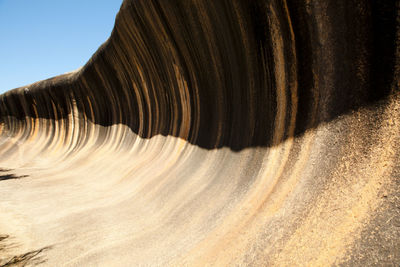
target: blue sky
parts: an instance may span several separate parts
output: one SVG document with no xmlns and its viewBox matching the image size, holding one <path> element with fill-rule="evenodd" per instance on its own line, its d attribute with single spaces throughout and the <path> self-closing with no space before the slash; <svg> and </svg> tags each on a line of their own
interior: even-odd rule
<svg viewBox="0 0 400 267">
<path fill-rule="evenodd" d="M 115 21 L 115 17 L 123 0 L 0 0 L 0 94 L 8 90 L 71 71 L 84 65 L 101 44 L 110 36 Z"/>
</svg>

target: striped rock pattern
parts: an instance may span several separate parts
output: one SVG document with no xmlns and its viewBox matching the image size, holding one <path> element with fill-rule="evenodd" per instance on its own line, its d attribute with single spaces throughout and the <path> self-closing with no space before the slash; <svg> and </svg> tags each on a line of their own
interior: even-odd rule
<svg viewBox="0 0 400 267">
<path fill-rule="evenodd" d="M 9 91 L 0 97 L 0 265 L 37 264 L 52 266 L 166 266 L 231 266 L 235 265 L 268 266 L 390 265 L 400 262 L 400 182 L 399 5 L 397 1 L 328 0 L 324 1 L 296 0 L 125 0 L 117 17 L 113 32 L 86 65 L 76 71 Z"/>
</svg>

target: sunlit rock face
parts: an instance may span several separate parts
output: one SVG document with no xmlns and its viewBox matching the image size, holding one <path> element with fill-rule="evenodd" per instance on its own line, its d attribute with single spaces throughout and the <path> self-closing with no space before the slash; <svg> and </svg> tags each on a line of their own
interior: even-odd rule
<svg viewBox="0 0 400 267">
<path fill-rule="evenodd" d="M 9 91 L 0 97 L 0 264 L 41 264 L 51 266 L 127 266 L 132 265 L 169 266 L 271 266 L 388 265 L 400 262 L 400 175 L 399 10 L 396 1 L 216 0 L 124 0 L 111 36 L 84 67 L 77 71 Z"/>
</svg>

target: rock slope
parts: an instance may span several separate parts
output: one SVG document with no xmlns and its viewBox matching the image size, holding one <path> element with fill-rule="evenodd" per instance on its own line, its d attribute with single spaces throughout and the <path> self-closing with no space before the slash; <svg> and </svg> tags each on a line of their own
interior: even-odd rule
<svg viewBox="0 0 400 267">
<path fill-rule="evenodd" d="M 0 97 L 0 265 L 37 264 L 52 266 L 145 266 L 230 266 L 234 265 L 265 266 L 394 265 L 400 261 L 400 176 L 399 1 L 328 0 L 324 1 L 294 0 L 125 0 L 117 17 L 113 32 L 86 65 L 77 71 L 9 91 Z"/>
</svg>

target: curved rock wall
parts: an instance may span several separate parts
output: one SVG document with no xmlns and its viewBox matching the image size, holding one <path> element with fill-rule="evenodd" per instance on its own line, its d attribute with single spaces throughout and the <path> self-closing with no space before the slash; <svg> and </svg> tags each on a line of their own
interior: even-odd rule
<svg viewBox="0 0 400 267">
<path fill-rule="evenodd" d="M 20 263 L 54 265 L 188 265 L 261 265 L 304 266 L 394 264 L 400 260 L 400 199 L 399 180 L 400 113 L 399 74 L 399 7 L 397 1 L 324 1 L 164 0 L 124 0 L 111 36 L 84 67 L 74 72 L 12 90 L 0 96 L 0 255 L 0 264 Z"/>
</svg>

